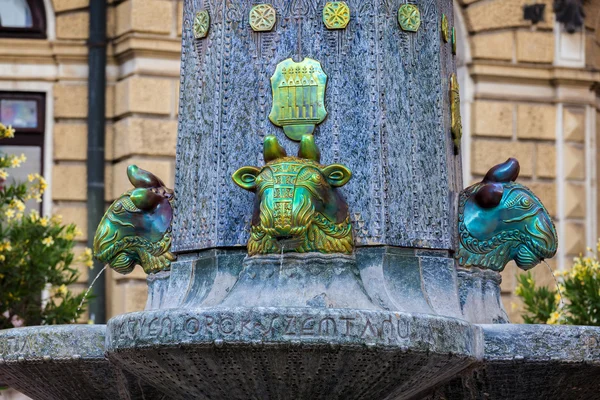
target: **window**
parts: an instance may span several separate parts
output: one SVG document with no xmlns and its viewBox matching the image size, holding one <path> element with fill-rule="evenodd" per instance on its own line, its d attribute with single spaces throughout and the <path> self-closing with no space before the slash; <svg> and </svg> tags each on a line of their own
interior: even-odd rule
<svg viewBox="0 0 600 400">
<path fill-rule="evenodd" d="M 45 12 L 43 0 L 0 0 L 0 36 L 5 37 L 32 38 L 46 38 L 46 29 Z"/>
<path fill-rule="evenodd" d="M 20 182 L 26 181 L 29 174 L 38 173 L 43 175 L 45 116 L 45 94 L 39 93 L 0 92 L 0 122 L 6 125 L 11 125 L 16 131 L 15 137 L 10 139 L 1 139 L 0 144 L 0 152 L 6 154 L 26 155 L 27 159 L 19 168 L 9 170 L 9 181 L 13 179 Z M 32 201 L 27 201 L 27 207 L 31 209 L 37 209 L 41 206 Z"/>
</svg>

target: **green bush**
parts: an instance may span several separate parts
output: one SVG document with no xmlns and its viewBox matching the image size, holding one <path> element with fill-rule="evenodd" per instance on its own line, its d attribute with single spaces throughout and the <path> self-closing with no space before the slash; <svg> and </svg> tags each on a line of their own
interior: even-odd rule
<svg viewBox="0 0 600 400">
<path fill-rule="evenodd" d="M 75 295 L 66 287 L 78 281 L 79 273 L 72 265 L 75 260 L 74 252 L 75 238 L 79 233 L 75 225 L 62 225 L 60 216 L 41 217 L 37 211 L 26 212 L 25 201 L 33 199 L 41 203 L 41 197 L 46 187 L 45 179 L 37 174 L 29 175 L 28 182 L 5 184 L 8 177 L 7 168 L 18 168 L 26 156 L 0 155 L 0 329 L 45 324 L 62 324 L 71 322 L 85 312 L 85 305 L 78 310 L 79 305 L 83 299 L 83 294 Z M 0 139 L 13 137 L 15 130 L 0 124 Z M 87 248 L 83 255 L 77 260 L 91 267 L 91 251 Z"/>
<path fill-rule="evenodd" d="M 557 288 L 536 287 L 530 273 L 518 276 L 518 285 L 515 292 L 523 301 L 525 308 L 523 318 L 526 323 L 549 324 L 581 325 L 600 326 L 600 264 L 597 253 L 589 257 L 580 256 L 574 259 L 574 264 L 570 270 L 557 272 L 555 274 L 560 280 Z M 561 303 L 561 293 L 563 301 Z"/>
</svg>

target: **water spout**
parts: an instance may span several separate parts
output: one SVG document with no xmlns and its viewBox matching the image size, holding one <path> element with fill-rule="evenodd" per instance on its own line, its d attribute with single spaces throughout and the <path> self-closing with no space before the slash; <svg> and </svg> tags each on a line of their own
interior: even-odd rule
<svg viewBox="0 0 600 400">
<path fill-rule="evenodd" d="M 72 323 L 76 323 L 75 319 L 82 307 L 89 294 L 95 283 L 107 268 L 107 266 L 103 266 L 105 267 L 99 272 L 90 285 L 86 291 L 78 307 L 74 317 L 72 320 Z"/>
</svg>

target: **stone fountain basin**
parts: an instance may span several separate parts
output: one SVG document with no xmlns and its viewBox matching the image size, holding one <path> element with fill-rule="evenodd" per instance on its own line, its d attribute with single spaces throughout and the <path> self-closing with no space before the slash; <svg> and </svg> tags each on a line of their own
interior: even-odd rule
<svg viewBox="0 0 600 400">
<path fill-rule="evenodd" d="M 165 392 L 173 399 L 359 399 L 410 398 L 457 374 L 475 362 L 482 353 L 479 340 L 481 336 L 480 328 L 461 320 L 430 315 L 366 310 L 262 307 L 256 308 L 168 309 L 125 314 L 111 319 L 107 327 L 107 355 L 112 362 Z"/>
<path fill-rule="evenodd" d="M 488 399 L 600 399 L 600 327 L 502 324 L 503 325 L 482 325 L 484 344 L 484 356 L 482 362 L 475 365 L 436 391 L 430 399 L 463 400 Z"/>
<path fill-rule="evenodd" d="M 116 399 L 131 399 L 135 398 L 160 399 L 165 397 L 154 389 L 145 385 L 132 375 L 111 365 L 105 355 L 105 325 L 66 325 L 64 326 L 45 326 L 18 328 L 0 331 L 0 381 L 20 391 L 33 399 L 51 400 Z"/>
<path fill-rule="evenodd" d="M 306 398 L 381 399 L 596 399 L 600 390 L 600 327 L 529 325 L 472 325 L 461 320 L 420 314 L 332 309 L 231 308 L 227 309 L 168 309 L 127 314 L 111 319 L 107 327 L 100 325 L 28 327 L 0 331 L 0 380 L 34 399 L 214 399 L 302 399 Z"/>
</svg>

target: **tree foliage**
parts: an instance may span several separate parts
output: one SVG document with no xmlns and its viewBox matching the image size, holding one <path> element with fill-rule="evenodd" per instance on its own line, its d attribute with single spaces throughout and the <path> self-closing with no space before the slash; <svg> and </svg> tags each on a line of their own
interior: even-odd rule
<svg viewBox="0 0 600 400">
<path fill-rule="evenodd" d="M 41 201 L 41 197 L 46 187 L 46 181 L 38 174 L 28 175 L 28 182 L 12 182 L 7 185 L 8 169 L 17 168 L 25 161 L 25 156 L 8 155 L 0 154 L 0 330 L 20 326 L 70 323 L 85 311 L 85 305 L 78 310 L 84 294 L 75 295 L 67 287 L 76 282 L 80 276 L 78 269 L 73 266 L 74 260 L 92 266 L 91 251 L 87 248 L 81 257 L 76 258 L 74 254 L 75 239 L 79 232 L 74 224 L 63 225 L 60 216 L 43 217 L 36 211 L 27 211 L 25 202 L 29 200 Z M 15 130 L 0 124 L 0 139 L 13 137 Z"/>
</svg>

